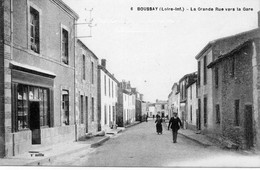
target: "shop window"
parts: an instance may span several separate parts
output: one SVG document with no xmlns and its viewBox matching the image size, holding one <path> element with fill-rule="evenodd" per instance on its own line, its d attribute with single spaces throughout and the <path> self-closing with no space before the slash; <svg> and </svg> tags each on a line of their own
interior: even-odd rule
<svg viewBox="0 0 260 170">
<path fill-rule="evenodd" d="M 40 40 L 39 27 L 39 12 L 35 9 L 31 7 L 30 8 L 30 46 L 31 50 L 32 50 L 37 53 L 39 53 L 40 49 L 40 43 L 39 38 Z"/>
<path fill-rule="evenodd" d="M 17 98 L 15 98 L 15 101 L 17 101 L 17 106 L 14 111 L 15 113 L 14 117 L 15 119 L 15 131 L 19 131 L 21 130 L 30 128 L 30 124 L 32 124 L 33 123 L 28 121 L 33 121 L 32 119 L 30 120 L 30 116 L 32 116 L 32 114 L 38 114 L 39 118 L 40 126 L 50 126 L 49 104 L 49 89 L 42 88 L 38 87 L 19 84 L 17 86 Z M 39 107 L 38 112 L 32 112 L 32 108 L 30 108 L 30 103 L 31 103 L 34 102 L 39 103 L 38 105 Z"/>
<path fill-rule="evenodd" d="M 64 29 L 62 29 L 62 50 L 61 48 L 62 52 L 62 61 L 63 63 L 68 65 L 69 64 L 68 57 L 68 31 Z"/>
<path fill-rule="evenodd" d="M 62 125 L 69 125 L 69 91 L 65 90 L 62 90 Z"/>
</svg>

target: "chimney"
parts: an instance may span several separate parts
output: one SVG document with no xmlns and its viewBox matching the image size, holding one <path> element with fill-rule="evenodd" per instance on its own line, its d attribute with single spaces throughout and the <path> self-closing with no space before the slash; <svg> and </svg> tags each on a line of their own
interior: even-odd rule
<svg viewBox="0 0 260 170">
<path fill-rule="evenodd" d="M 260 11 L 258 11 L 258 26 L 260 29 Z"/>
<path fill-rule="evenodd" d="M 101 67 L 102 65 L 105 69 L 106 67 L 106 59 L 101 59 Z"/>
</svg>

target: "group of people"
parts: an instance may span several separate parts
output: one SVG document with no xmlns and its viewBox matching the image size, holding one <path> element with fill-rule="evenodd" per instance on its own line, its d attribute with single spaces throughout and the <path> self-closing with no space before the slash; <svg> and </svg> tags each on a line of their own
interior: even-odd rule
<svg viewBox="0 0 260 170">
<path fill-rule="evenodd" d="M 170 118 L 168 126 L 168 131 L 171 128 L 172 129 L 173 143 L 176 143 L 177 141 L 177 137 L 178 131 L 182 125 L 181 121 L 178 117 L 176 112 L 174 112 L 173 115 L 174 116 Z M 156 122 L 155 120 L 156 126 L 156 130 L 158 134 L 162 134 L 162 123 L 163 121 L 159 115 L 157 113 L 156 118 Z"/>
</svg>

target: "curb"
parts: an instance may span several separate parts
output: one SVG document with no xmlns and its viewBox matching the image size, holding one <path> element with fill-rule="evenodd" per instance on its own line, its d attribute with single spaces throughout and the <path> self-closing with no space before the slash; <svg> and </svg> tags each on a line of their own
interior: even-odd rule
<svg viewBox="0 0 260 170">
<path fill-rule="evenodd" d="M 177 133 L 187 138 L 188 139 L 192 140 L 193 141 L 206 147 L 210 146 L 214 146 L 213 145 L 207 144 L 195 139 L 181 133 Z"/>
<path fill-rule="evenodd" d="M 128 128 L 141 123 L 142 122 L 138 122 L 136 123 L 135 123 L 125 126 L 125 128 Z"/>
<path fill-rule="evenodd" d="M 93 147 L 94 147 L 98 146 L 102 144 L 111 138 L 109 137 L 111 136 L 106 136 L 105 138 L 101 139 L 98 141 L 94 143 L 90 144 L 91 149 Z"/>
</svg>

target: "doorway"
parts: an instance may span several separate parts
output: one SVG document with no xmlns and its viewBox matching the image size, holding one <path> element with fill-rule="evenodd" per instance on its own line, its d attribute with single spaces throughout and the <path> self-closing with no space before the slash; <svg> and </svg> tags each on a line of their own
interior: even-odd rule
<svg viewBox="0 0 260 170">
<path fill-rule="evenodd" d="M 249 148 L 253 147 L 253 128 L 252 113 L 252 105 L 245 105 L 245 131 L 246 145 L 247 149 L 251 149 Z"/>
<path fill-rule="evenodd" d="M 30 129 L 32 132 L 32 144 L 41 144 L 41 139 L 40 122 L 40 111 L 39 106 L 40 106 L 39 102 L 33 101 L 34 102 L 30 102 L 29 108 L 30 112 L 29 121 Z"/>
</svg>

